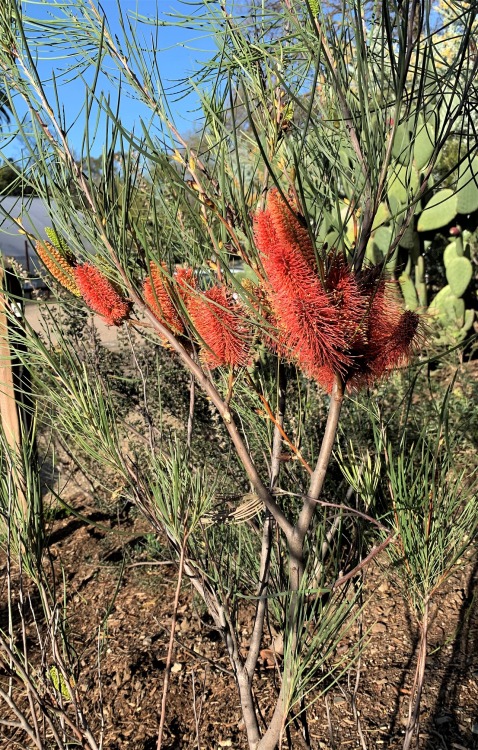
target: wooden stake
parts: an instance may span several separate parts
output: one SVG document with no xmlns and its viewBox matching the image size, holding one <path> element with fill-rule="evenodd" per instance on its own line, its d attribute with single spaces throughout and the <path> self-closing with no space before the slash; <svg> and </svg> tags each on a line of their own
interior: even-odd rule
<svg viewBox="0 0 478 750">
<path fill-rule="evenodd" d="M 4 269 L 0 268 L 0 421 L 7 441 L 11 449 L 12 456 L 17 455 L 21 449 L 21 431 L 19 414 L 15 394 L 12 364 L 12 353 L 9 340 L 7 312 L 7 298 L 3 291 L 6 282 Z M 17 486 L 18 496 L 25 512 L 27 511 L 26 499 L 23 487 Z"/>
</svg>

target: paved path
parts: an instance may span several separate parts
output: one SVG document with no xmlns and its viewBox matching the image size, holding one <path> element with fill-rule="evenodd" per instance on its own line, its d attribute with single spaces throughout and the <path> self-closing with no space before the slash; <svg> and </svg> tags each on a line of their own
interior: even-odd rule
<svg viewBox="0 0 478 750">
<path fill-rule="evenodd" d="M 27 301 L 25 308 L 25 315 L 28 322 L 37 333 L 49 336 L 53 344 L 57 343 L 58 336 L 55 332 L 55 319 L 58 314 L 58 305 L 53 302 L 43 302 Z M 94 324 L 102 344 L 112 350 L 116 350 L 119 348 L 118 333 L 120 329 L 115 326 L 107 326 L 100 316 L 91 314 L 89 322 Z"/>
</svg>

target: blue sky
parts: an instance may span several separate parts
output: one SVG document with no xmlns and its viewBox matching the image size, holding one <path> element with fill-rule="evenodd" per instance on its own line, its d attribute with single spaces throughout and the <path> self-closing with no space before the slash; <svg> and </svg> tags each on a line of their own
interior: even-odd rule
<svg viewBox="0 0 478 750">
<path fill-rule="evenodd" d="M 161 74 L 164 87 L 174 89 L 174 83 L 189 75 L 200 67 L 200 62 L 211 57 L 215 49 L 213 41 L 206 34 L 195 30 L 160 27 L 158 41 L 160 49 L 159 56 Z M 59 96 L 71 127 L 68 133 L 70 142 L 76 151 L 80 150 L 85 121 L 80 112 L 85 100 L 84 83 L 78 78 L 70 76 L 68 82 L 60 82 Z M 156 10 L 166 20 L 169 13 L 181 13 L 186 14 L 194 12 L 193 3 L 184 4 L 177 0 L 120 0 L 122 12 L 133 20 L 136 13 L 145 16 L 156 16 Z M 198 97 L 193 94 L 183 98 L 172 92 L 168 98 L 177 127 L 184 134 L 193 131 L 200 116 Z M 47 95 L 53 99 L 53 88 L 48 82 L 52 69 L 57 70 L 66 64 L 57 58 L 54 47 L 43 48 L 38 65 L 38 69 L 46 88 Z M 139 121 L 141 114 L 147 117 L 147 110 L 125 95 L 121 107 L 121 118 L 124 126 L 129 130 L 140 132 Z M 25 14 L 46 21 L 52 18 L 52 7 L 48 0 L 35 1 L 25 0 L 23 6 Z M 116 0 L 102 0 L 101 4 L 113 34 L 121 34 Z M 106 93 L 110 92 L 115 103 L 115 88 L 103 77 L 99 88 Z M 139 24 L 139 34 L 151 33 L 151 27 Z M 101 136 L 93 145 L 93 153 L 99 153 L 101 149 Z M 59 11 L 55 8 L 54 15 L 59 16 Z"/>
</svg>

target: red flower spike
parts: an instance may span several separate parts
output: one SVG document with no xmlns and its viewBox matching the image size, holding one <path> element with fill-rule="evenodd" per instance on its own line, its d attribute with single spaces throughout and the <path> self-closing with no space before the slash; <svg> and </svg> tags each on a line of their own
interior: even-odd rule
<svg viewBox="0 0 478 750">
<path fill-rule="evenodd" d="M 158 320 L 175 335 L 181 335 L 184 331 L 184 326 L 180 316 L 173 303 L 171 283 L 166 275 L 166 265 L 163 263 L 163 271 L 158 264 L 151 260 L 150 265 L 150 276 L 145 279 L 143 286 L 143 292 L 145 300 L 148 306 Z"/>
<path fill-rule="evenodd" d="M 353 349 L 363 346 L 366 342 L 367 326 L 367 314 L 369 306 L 367 298 L 363 293 L 343 254 L 339 253 L 329 256 L 326 271 L 326 277 L 325 281 L 330 301 L 340 312 L 341 324 L 345 331 L 349 345 Z"/>
<path fill-rule="evenodd" d="M 331 367 L 327 366 L 317 367 L 311 374 L 311 376 L 327 393 L 331 393 L 335 380 L 335 372 Z"/>
<path fill-rule="evenodd" d="M 222 366 L 244 366 L 249 362 L 251 341 L 251 331 L 246 322 L 246 317 L 240 305 L 236 303 L 229 292 L 223 288 L 213 287 L 200 296 L 196 295 L 190 298 L 188 305 L 188 312 L 201 340 L 201 359 L 210 370 Z"/>
<path fill-rule="evenodd" d="M 314 248 L 307 230 L 299 220 L 296 214 L 293 213 L 294 204 L 287 205 L 277 190 L 274 189 L 269 192 L 267 203 L 267 208 L 265 212 L 269 219 L 273 233 L 280 244 L 292 246 L 306 261 L 311 267 L 315 267 L 315 255 Z"/>
<path fill-rule="evenodd" d="M 309 234 L 275 189 L 269 196 L 266 210 L 257 214 L 254 221 L 256 243 L 261 253 L 265 275 L 264 290 L 277 330 L 276 343 L 269 348 L 293 362 L 329 392 L 332 388 L 336 373 L 342 376 L 351 388 L 369 385 L 392 369 L 407 362 L 415 344 L 421 338 L 419 317 L 414 313 L 403 312 L 396 285 L 387 279 L 381 265 L 354 274 L 343 254 L 332 251 L 322 260 L 320 275 Z"/>
<path fill-rule="evenodd" d="M 255 217 L 255 233 L 257 245 L 262 254 L 262 261 L 267 280 L 269 300 L 279 328 L 279 339 L 287 345 L 286 358 L 296 362 L 308 375 L 325 364 L 344 375 L 351 361 L 348 353 L 349 343 L 347 335 L 348 331 L 341 323 L 343 316 L 338 306 L 327 292 L 318 276 L 313 246 L 307 231 L 284 203 L 276 191 L 271 191 L 266 209 Z M 359 311 L 355 310 L 350 312 L 356 320 Z"/>
<path fill-rule="evenodd" d="M 73 270 L 77 286 L 87 305 L 95 312 L 103 317 L 107 325 L 121 325 L 128 316 L 131 308 L 131 302 L 123 298 L 116 287 L 101 271 L 91 264 L 86 263 L 76 266 Z"/>
<path fill-rule="evenodd" d="M 196 289 L 196 281 L 193 269 L 189 267 L 179 267 L 174 274 L 174 278 L 179 288 L 181 297 L 185 301 L 188 296 Z"/>
<path fill-rule="evenodd" d="M 407 364 L 414 348 L 423 334 L 420 329 L 420 319 L 417 313 L 410 311 L 405 311 L 401 315 L 397 324 L 391 333 L 387 341 L 383 343 L 380 351 L 372 364 L 375 377 L 381 377 L 389 371 L 396 368 Z"/>
</svg>

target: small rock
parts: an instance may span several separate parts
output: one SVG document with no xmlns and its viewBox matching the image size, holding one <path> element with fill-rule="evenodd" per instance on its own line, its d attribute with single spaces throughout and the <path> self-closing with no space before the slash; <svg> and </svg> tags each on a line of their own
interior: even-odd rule
<svg viewBox="0 0 478 750">
<path fill-rule="evenodd" d="M 371 629 L 371 632 L 375 634 L 381 633 L 385 633 L 387 630 L 387 625 L 384 623 L 379 621 L 374 624 Z"/>
<path fill-rule="evenodd" d="M 176 674 L 180 672 L 181 672 L 183 667 L 181 663 L 177 662 L 173 664 L 173 665 L 171 668 L 171 673 Z"/>
</svg>

